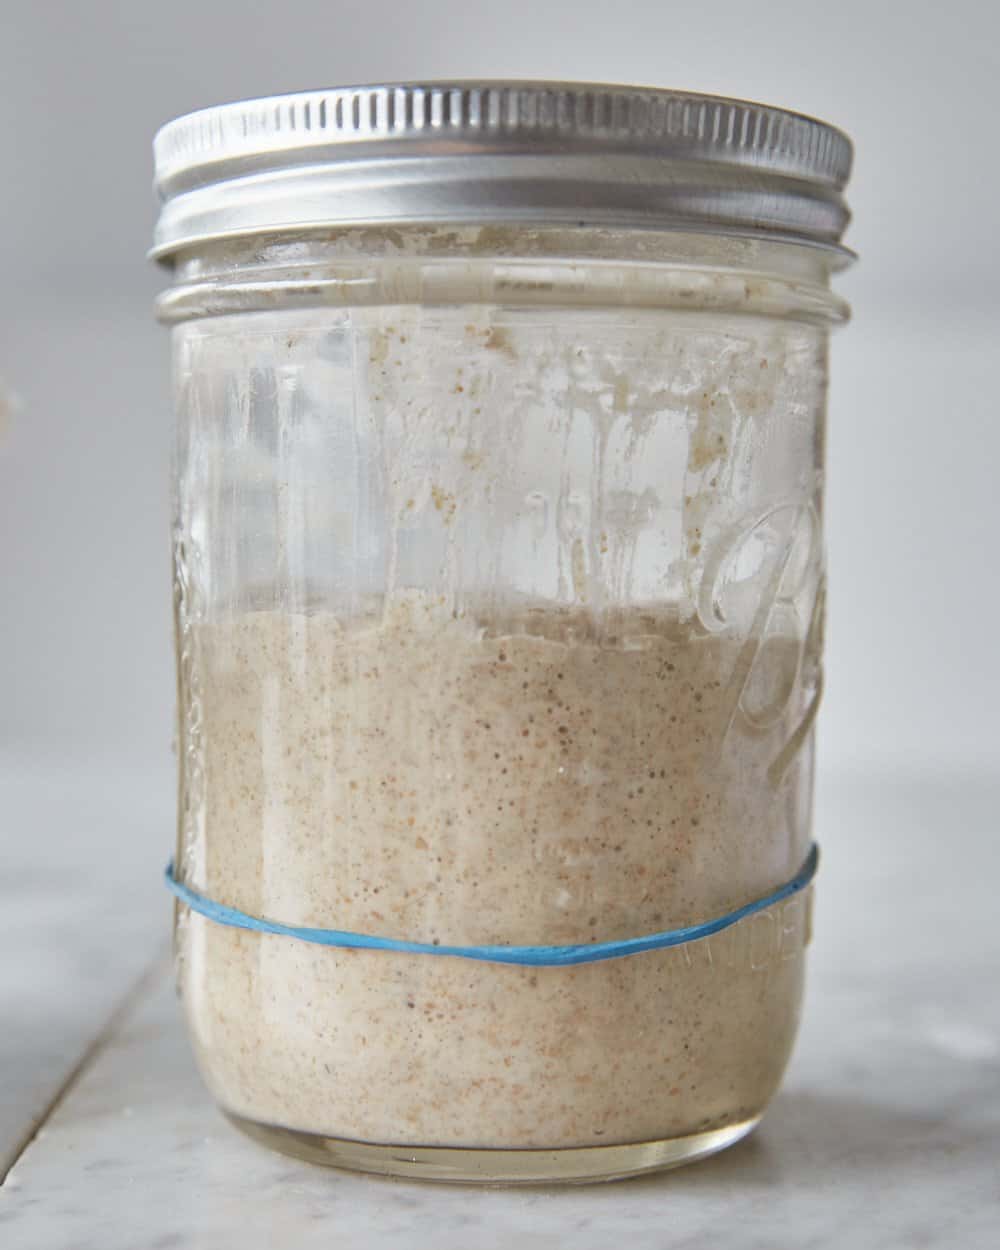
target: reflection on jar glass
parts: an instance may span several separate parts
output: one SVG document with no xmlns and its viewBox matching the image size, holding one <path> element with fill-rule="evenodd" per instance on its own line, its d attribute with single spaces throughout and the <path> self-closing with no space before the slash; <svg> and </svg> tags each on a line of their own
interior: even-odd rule
<svg viewBox="0 0 1000 1250">
<path fill-rule="evenodd" d="M 523 85 L 332 92 L 225 108 L 171 124 L 156 140 L 163 209 L 156 253 L 175 270 L 160 315 L 173 326 L 177 435 L 174 541 L 181 777 L 177 878 L 205 897 L 258 919 L 443 946 L 573 946 L 623 941 L 722 918 L 793 880 L 810 854 L 814 721 L 822 688 L 824 420 L 828 332 L 847 312 L 827 283 L 846 255 L 839 246 L 850 144 L 836 131 L 776 110 L 665 92 Z M 177 975 L 199 1065 L 216 1100 L 242 1128 L 289 1152 L 360 1169 L 461 1180 L 601 1179 L 671 1165 L 720 1149 L 753 1128 L 779 1084 L 797 1029 L 812 895 L 807 888 L 696 941 L 571 967 L 512 964 L 403 950 L 348 949 L 222 925 L 184 905 L 177 908 Z M 444 108 L 464 145 L 422 126 Z M 365 158 L 382 155 L 379 177 L 364 181 Z"/>
</svg>

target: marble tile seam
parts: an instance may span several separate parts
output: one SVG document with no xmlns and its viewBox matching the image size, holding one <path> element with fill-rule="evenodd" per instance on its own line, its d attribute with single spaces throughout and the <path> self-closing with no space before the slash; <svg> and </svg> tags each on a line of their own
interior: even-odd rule
<svg viewBox="0 0 1000 1250">
<path fill-rule="evenodd" d="M 169 967 L 169 953 L 162 948 L 124 991 L 89 1044 L 84 1049 L 43 1109 L 6 1151 L 0 1154 L 0 1190 L 2 1190 L 15 1167 L 37 1140 L 42 1129 L 136 1009 L 146 994 L 152 990 L 160 976 L 165 975 Z"/>
</svg>

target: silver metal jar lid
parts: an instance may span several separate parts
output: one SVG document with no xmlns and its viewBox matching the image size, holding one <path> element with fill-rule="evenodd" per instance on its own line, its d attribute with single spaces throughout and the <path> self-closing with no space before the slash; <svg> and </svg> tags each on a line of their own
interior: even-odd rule
<svg viewBox="0 0 1000 1250">
<path fill-rule="evenodd" d="M 180 250 L 208 241 L 254 234 L 380 224 L 502 224 L 677 229 L 798 242 L 842 251 L 839 243 L 850 216 L 843 195 L 852 160 L 851 142 L 842 132 L 808 117 L 763 105 L 690 93 L 610 85 L 513 81 L 362 86 L 292 94 L 213 107 L 174 120 L 161 129 L 154 140 L 155 184 L 161 203 L 151 256 L 169 262 Z"/>
</svg>

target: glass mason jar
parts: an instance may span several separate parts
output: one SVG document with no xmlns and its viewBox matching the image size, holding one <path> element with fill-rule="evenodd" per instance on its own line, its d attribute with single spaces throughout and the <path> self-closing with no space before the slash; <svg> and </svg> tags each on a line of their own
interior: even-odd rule
<svg viewBox="0 0 1000 1250">
<path fill-rule="evenodd" d="M 174 270 L 158 312 L 172 326 L 177 422 L 174 533 L 180 801 L 175 869 L 177 978 L 199 1066 L 220 1107 L 247 1132 L 289 1152 L 358 1169 L 459 1180 L 597 1180 L 685 1162 L 734 1142 L 756 1124 L 780 1082 L 799 1021 L 811 888 L 782 888 L 809 864 L 814 721 L 822 685 L 824 433 L 828 329 L 847 315 L 828 278 L 842 264 L 849 141 L 820 123 L 764 107 L 671 92 L 541 84 L 465 84 L 321 92 L 214 109 L 167 125 L 155 144 L 162 210 L 154 254 Z M 485 948 L 598 948 L 666 932 L 669 941 L 573 964 L 504 960 Z"/>
</svg>

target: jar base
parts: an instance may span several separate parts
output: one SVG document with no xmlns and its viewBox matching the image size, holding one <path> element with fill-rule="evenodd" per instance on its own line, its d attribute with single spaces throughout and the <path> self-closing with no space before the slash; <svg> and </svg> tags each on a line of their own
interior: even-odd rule
<svg viewBox="0 0 1000 1250">
<path fill-rule="evenodd" d="M 472 1148 L 463 1147 L 386 1145 L 332 1137 L 263 1124 L 226 1111 L 225 1116 L 243 1133 L 274 1150 L 317 1164 L 360 1172 L 410 1179 L 496 1186 L 552 1184 L 581 1184 L 617 1180 L 675 1168 L 704 1158 L 737 1143 L 758 1125 L 761 1115 L 717 1129 L 669 1139 L 602 1146 L 548 1149 Z"/>
</svg>

